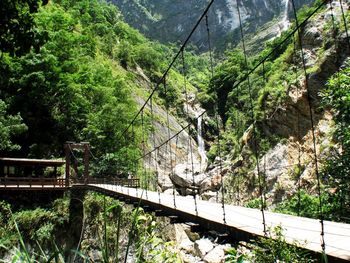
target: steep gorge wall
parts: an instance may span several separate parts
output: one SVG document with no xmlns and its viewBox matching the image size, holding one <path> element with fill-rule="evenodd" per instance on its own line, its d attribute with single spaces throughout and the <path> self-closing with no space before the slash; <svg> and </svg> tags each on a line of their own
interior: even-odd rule
<svg viewBox="0 0 350 263">
<path fill-rule="evenodd" d="M 334 125 L 332 109 L 322 109 L 320 95 L 330 77 L 344 65 L 349 53 L 346 33 L 339 33 L 335 40 L 332 29 L 327 28 L 327 23 L 331 23 L 332 11 L 337 19 L 341 17 L 340 8 L 335 7 L 333 11 L 329 7 L 325 12 L 316 16 L 304 29 L 302 33 L 303 50 L 308 74 L 307 83 L 302 70 L 297 76 L 296 84 L 286 84 L 287 95 L 283 103 L 277 106 L 268 118 L 258 123 L 258 127 L 266 136 L 277 136 L 284 139 L 275 145 L 265 154 L 260 159 L 259 171 L 266 179 L 266 197 L 270 203 L 275 204 L 286 199 L 297 192 L 299 187 L 312 194 L 317 194 L 317 184 L 314 148 L 310 111 L 310 105 L 313 118 L 317 160 L 320 172 L 325 161 L 334 150 L 339 150 L 339 146 L 333 139 L 333 129 Z M 249 200 L 252 194 L 258 197 L 259 193 L 257 185 L 258 179 L 258 170 L 256 165 L 254 170 L 247 173 L 243 181 L 241 198 L 243 202 Z M 243 147 L 243 154 L 239 160 L 239 166 L 230 166 L 234 177 L 240 169 L 249 166 L 249 159 L 251 155 L 247 154 L 247 149 L 252 146 L 252 136 L 248 130 L 245 135 L 248 139 Z M 309 96 L 308 96 L 306 83 L 308 84 Z M 301 58 L 298 64 L 302 65 Z M 301 56 L 300 52 L 296 55 Z"/>
<path fill-rule="evenodd" d="M 161 1 L 141 0 L 112 0 L 113 3 L 118 6 L 124 16 L 126 21 L 132 26 L 138 29 L 147 36 L 165 43 L 169 42 L 176 43 L 185 39 L 209 2 L 206 0 L 183 0 L 177 1 L 165 0 Z M 262 26 L 275 18 L 280 22 L 273 24 L 269 37 L 273 37 L 279 34 L 283 24 L 286 15 L 290 15 L 292 8 L 290 0 L 264 0 L 260 1 L 254 0 L 239 1 L 241 16 L 244 23 L 246 31 L 251 33 L 259 31 Z M 214 2 L 209 12 L 209 19 L 211 35 L 214 49 L 222 50 L 229 46 L 233 46 L 238 43 L 239 35 L 237 30 L 239 26 L 239 19 L 237 9 L 237 1 L 225 0 Z M 204 51 L 208 48 L 206 27 L 203 21 L 191 40 L 199 49 Z M 298 9 L 305 4 L 313 3 L 313 0 L 296 0 L 295 3 Z M 273 26 L 280 24 L 277 28 Z"/>
</svg>

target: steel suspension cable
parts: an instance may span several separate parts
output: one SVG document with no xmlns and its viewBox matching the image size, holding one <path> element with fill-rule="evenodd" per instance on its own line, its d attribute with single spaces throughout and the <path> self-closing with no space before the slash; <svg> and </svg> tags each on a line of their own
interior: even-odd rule
<svg viewBox="0 0 350 263">
<path fill-rule="evenodd" d="M 178 149 L 178 137 L 179 139 L 178 134 L 175 139 L 176 139 L 175 142 L 174 160 L 174 172 L 175 174 L 175 170 L 177 161 L 177 157 L 176 153 Z M 173 190 L 173 197 L 174 207 L 176 210 L 177 206 L 176 208 L 175 195 L 175 186 L 173 182 L 174 187 Z"/>
<path fill-rule="evenodd" d="M 154 148 L 158 149 L 155 153 L 154 156 L 154 163 L 156 170 L 156 176 L 154 180 L 154 186 L 155 190 L 158 194 L 159 204 L 160 202 L 160 193 L 158 185 L 159 183 L 159 177 L 158 162 L 157 158 L 159 154 L 159 150 L 160 149 L 156 146 L 156 141 L 155 130 L 156 129 L 152 128 L 153 147 Z M 153 97 L 151 97 L 149 101 L 150 103 L 151 121 L 152 125 L 156 124 L 155 123 L 154 113 L 153 108 Z"/>
<path fill-rule="evenodd" d="M 267 177 L 266 172 L 266 153 L 264 156 L 264 172 L 262 178 L 263 180 L 262 185 L 263 183 L 262 192 L 264 203 L 264 207 L 267 207 L 266 188 L 267 188 L 266 177 Z M 261 64 L 263 65 L 262 66 L 263 80 L 265 87 L 267 84 L 268 80 L 266 75 L 265 62 Z M 265 119 L 267 116 L 266 107 L 264 105 L 264 111 Z"/>
<path fill-rule="evenodd" d="M 192 184 L 194 194 L 193 196 L 194 200 L 195 208 L 196 215 L 198 216 L 198 212 L 196 196 L 197 194 L 195 182 L 194 159 L 193 161 L 193 149 L 191 133 L 191 128 L 189 124 L 188 129 L 189 149 L 190 153 L 190 157 L 192 172 L 192 176 L 193 186 Z M 185 61 L 184 52 L 184 51 L 183 49 L 181 54 L 182 64 L 182 70 L 184 85 L 185 100 L 186 106 L 187 116 L 189 116 L 189 103 L 187 87 L 186 65 Z"/>
<path fill-rule="evenodd" d="M 325 252 L 324 228 L 323 202 L 321 192 L 321 182 L 318 165 L 318 163 L 316 141 L 315 129 L 313 108 L 311 94 L 309 84 L 308 75 L 307 71 L 306 66 L 305 56 L 303 48 L 303 44 L 299 23 L 294 0 L 290 0 L 292 1 L 293 11 L 295 19 L 296 24 L 298 29 L 298 40 L 300 48 L 301 53 L 302 63 L 305 79 L 305 86 L 307 94 L 310 118 L 312 136 L 314 156 L 315 170 L 317 179 L 317 183 L 319 202 L 319 213 L 321 228 L 321 243 L 322 251 Z"/>
<path fill-rule="evenodd" d="M 257 167 L 258 179 L 259 183 L 260 201 L 263 224 L 263 231 L 266 237 L 267 234 L 266 221 L 265 219 L 264 204 L 265 202 L 263 198 L 261 177 L 260 168 L 258 148 L 256 130 L 255 120 L 254 113 L 254 107 L 252 93 L 252 89 L 250 81 L 250 76 L 248 76 L 247 79 L 250 104 L 250 108 L 251 118 L 253 122 L 252 124 L 253 130 L 254 151 L 255 159 L 256 157 Z M 244 37 L 242 21 L 241 16 L 239 5 L 239 0 L 236 1 L 237 5 L 237 9 L 239 20 L 241 37 L 242 39 L 242 45 L 243 49 L 246 68 L 249 68 L 246 49 L 245 44 L 245 37 Z"/>
<path fill-rule="evenodd" d="M 339 44 L 337 40 L 336 32 L 335 17 L 334 19 L 333 9 L 332 5 L 333 1 L 331 1 L 331 13 L 333 26 L 335 45 L 335 51 L 337 55 L 338 46 Z M 342 214 L 343 214 L 344 210 L 343 209 L 343 191 L 341 190 L 339 192 L 338 190 L 338 194 L 340 201 L 339 213 Z M 341 83 L 340 74 L 339 70 L 336 74 L 337 78 L 337 88 L 340 89 L 341 87 Z M 347 33 L 346 19 L 344 24 L 346 32 Z M 344 149 L 343 141 L 341 141 L 341 148 Z M 344 187 L 342 184 L 339 185 L 340 189 L 341 189 Z M 349 40 L 347 37 L 347 42 L 349 46 Z M 344 13 L 343 15 L 343 19 L 345 19 Z M 342 9 L 342 3 L 340 3 Z M 337 60 L 339 57 L 340 56 L 337 56 Z M 339 62 L 338 65 L 341 66 Z M 349 47 L 349 51 L 350 53 L 350 49 Z"/>
<path fill-rule="evenodd" d="M 348 51 L 350 54 L 350 40 L 348 31 L 348 27 L 346 18 L 345 13 L 343 7 L 343 1 L 341 0 L 339 0 L 340 5 L 341 9 L 342 17 L 345 29 L 346 35 L 348 46 Z"/>
<path fill-rule="evenodd" d="M 167 126 L 168 138 L 168 142 L 170 161 L 170 175 L 174 172 L 173 169 L 174 169 L 173 164 L 171 144 L 171 137 L 170 126 L 169 107 L 167 103 L 166 105 L 166 112 Z M 168 98 L 168 90 L 166 81 L 166 77 L 164 77 L 163 86 L 164 88 L 165 98 Z M 173 200 L 174 208 L 176 209 L 175 185 L 172 182 Z M 175 155 L 176 157 L 176 153 L 175 151 Z"/>
<path fill-rule="evenodd" d="M 176 61 L 180 56 L 183 52 L 185 48 L 188 44 L 192 36 L 197 29 L 203 19 L 208 12 L 215 0 L 210 0 L 210 1 L 193 28 L 185 40 L 172 60 L 169 64 L 167 68 L 164 72 L 162 76 L 153 89 L 141 108 L 140 109 L 128 126 L 123 130 L 122 135 L 128 131 L 131 125 L 131 123 L 134 123 L 136 119 L 141 113 L 146 106 L 151 97 L 153 97 L 154 94 L 156 90 L 160 87 L 163 82 L 164 78 L 167 76 L 170 71 L 170 70 L 174 65 Z"/>
<path fill-rule="evenodd" d="M 159 187 L 158 184 L 159 186 L 159 175 L 158 158 L 156 158 L 160 155 L 159 152 L 160 148 L 158 146 L 156 153 L 155 161 L 156 169 L 156 180 L 155 182 L 156 190 L 158 194 L 158 200 L 159 204 L 161 203 L 161 199 Z"/>
<path fill-rule="evenodd" d="M 145 191 L 146 197 L 148 200 L 148 194 L 149 182 L 149 178 L 148 174 L 146 170 L 145 163 L 145 157 L 146 159 L 145 152 L 145 136 L 144 119 L 144 114 L 142 110 L 141 115 L 141 124 L 142 142 L 142 147 L 143 155 L 142 157 L 143 175 L 146 178 L 143 178 L 143 182 L 144 180 L 146 184 Z"/>
<path fill-rule="evenodd" d="M 222 194 L 221 202 L 223 213 L 223 221 L 225 225 L 226 223 L 225 200 L 225 190 L 222 170 L 222 156 L 220 138 L 220 128 L 218 114 L 218 108 L 216 105 L 216 109 L 214 109 L 215 113 L 215 117 L 217 132 L 217 142 L 219 161 L 219 170 L 218 172 L 220 176 L 221 190 L 221 196 Z M 213 58 L 211 44 L 210 30 L 208 18 L 208 15 L 205 16 L 208 42 L 208 46 L 210 62 L 210 68 L 211 78 L 215 77 L 214 76 L 214 71 Z M 218 189 L 216 196 L 218 202 L 218 197 L 219 191 Z"/>
<path fill-rule="evenodd" d="M 324 0 L 321 4 L 317 6 L 313 12 L 308 16 L 307 16 L 303 22 L 296 26 L 296 28 L 289 33 L 281 42 L 264 57 L 253 67 L 236 83 L 233 85 L 232 90 L 237 88 L 239 86 L 245 81 L 246 81 L 248 77 L 260 67 L 262 63 L 266 62 L 271 56 L 274 53 L 294 35 L 294 33 L 298 31 L 301 27 L 305 26 L 306 24 L 312 16 L 320 10 L 329 0 Z"/>
<path fill-rule="evenodd" d="M 298 163 L 297 168 L 298 166 L 297 175 L 297 183 L 298 187 L 297 192 L 298 199 L 297 210 L 297 215 L 300 216 L 301 206 L 301 168 L 302 170 L 301 163 L 301 139 L 300 116 L 299 110 L 297 110 L 297 134 L 298 154 Z M 298 80 L 299 78 L 297 64 L 298 64 L 297 57 L 297 49 L 296 44 L 295 37 L 293 34 L 293 48 L 294 66 L 294 70 L 296 86 L 296 96 L 297 100 L 299 99 L 299 95 L 300 93 Z"/>
<path fill-rule="evenodd" d="M 137 177 L 137 165 L 136 156 L 136 152 L 133 152 L 133 157 L 132 155 L 133 162 L 132 160 L 133 166 L 133 176 Z M 132 125 L 132 143 L 134 150 L 136 147 L 136 143 L 135 134 L 134 125 Z M 136 185 L 136 194 L 138 197 L 138 185 Z"/>
<path fill-rule="evenodd" d="M 300 27 L 304 26 L 315 13 L 319 11 L 328 0 L 325 0 L 318 6 L 315 9 L 303 22 L 299 24 L 299 26 L 295 28 L 292 32 L 285 37 L 283 41 L 282 41 L 270 52 L 265 56 L 250 70 L 231 88 L 235 89 L 245 81 L 249 75 L 250 75 L 259 67 L 270 58 L 273 53 L 277 50 L 284 44 L 285 44 L 288 39 L 292 37 L 292 36 Z M 182 129 L 174 134 L 171 139 L 175 138 L 178 135 L 188 128 L 190 124 L 185 125 L 187 126 L 182 127 Z M 158 146 L 160 147 L 165 144 L 168 143 L 168 139 L 162 143 Z M 203 111 L 197 118 L 203 115 L 207 111 Z"/>
</svg>

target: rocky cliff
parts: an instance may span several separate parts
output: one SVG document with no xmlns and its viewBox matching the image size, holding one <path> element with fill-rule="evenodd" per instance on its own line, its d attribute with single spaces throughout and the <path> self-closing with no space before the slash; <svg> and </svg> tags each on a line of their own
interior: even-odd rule
<svg viewBox="0 0 350 263">
<path fill-rule="evenodd" d="M 299 72 L 294 83 L 285 83 L 286 97 L 282 104 L 276 105 L 275 110 L 264 120 L 257 124 L 257 129 L 267 136 L 277 136 L 283 139 L 259 158 L 260 165 L 251 170 L 247 169 L 251 163 L 252 154 L 249 150 L 253 144 L 252 129 L 248 129 L 242 137 L 249 138 L 242 141 L 242 155 L 228 166 L 234 176 L 226 179 L 228 184 L 235 184 L 241 193 L 235 193 L 233 198 L 240 204 L 251 198 L 252 193 L 259 197 L 258 180 L 258 170 L 264 179 L 267 202 L 274 205 L 297 193 L 299 187 L 311 194 L 317 194 L 317 184 L 315 160 L 315 151 L 310 114 L 310 105 L 313 118 L 314 130 L 318 168 L 321 172 L 326 159 L 335 151 L 339 150 L 339 146 L 333 140 L 333 132 L 334 124 L 331 110 L 322 108 L 320 104 L 320 95 L 330 77 L 341 68 L 346 60 L 348 52 L 346 33 L 338 33 L 334 39 L 334 32 L 331 26 L 333 14 L 338 23 L 341 16 L 339 5 L 335 4 L 333 8 L 329 7 L 309 22 L 302 32 L 303 51 L 305 58 L 307 77 L 307 83 L 303 73 Z M 245 170 L 244 178 L 237 183 L 239 172 Z M 302 61 L 296 61 L 294 65 L 298 67 L 302 66 Z M 296 55 L 300 57 L 301 53 L 299 50 Z M 308 96 L 306 83 L 308 84 L 309 96 Z"/>
<path fill-rule="evenodd" d="M 274 20 L 275 22 L 267 26 L 266 32 L 269 32 L 266 37 L 271 38 L 280 34 L 281 30 L 285 29 L 292 11 L 292 5 L 290 0 L 256 0 L 238 1 L 225 0 L 223 1 L 215 1 L 209 13 L 209 19 L 211 35 L 214 47 L 218 50 L 225 50 L 228 46 L 233 46 L 239 41 L 239 21 L 237 9 L 237 2 L 239 3 L 241 15 L 247 33 L 252 33 L 260 31 L 262 26 Z M 120 9 L 126 20 L 130 25 L 138 29 L 147 36 L 165 43 L 170 42 L 172 43 L 182 41 L 185 39 L 209 2 L 208 0 L 181 0 L 177 1 L 165 0 L 161 1 L 143 0 L 110 0 Z M 192 41 L 200 50 L 207 50 L 207 33 L 205 23 L 203 22 L 193 36 Z M 295 0 L 296 8 L 299 8 L 303 5 L 313 2 L 312 0 Z"/>
</svg>

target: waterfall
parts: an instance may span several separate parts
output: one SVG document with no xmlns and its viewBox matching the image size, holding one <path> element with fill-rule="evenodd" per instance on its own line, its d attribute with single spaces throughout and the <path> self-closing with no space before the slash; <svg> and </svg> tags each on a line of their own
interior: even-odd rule
<svg viewBox="0 0 350 263">
<path fill-rule="evenodd" d="M 202 168 L 206 166 L 207 158 L 205 148 L 204 140 L 202 136 L 202 116 L 199 116 L 197 120 L 197 135 L 198 151 L 201 158 L 201 170 L 206 168 Z"/>
<path fill-rule="evenodd" d="M 282 20 L 282 31 L 283 31 L 287 30 L 290 24 L 288 17 L 289 5 L 289 0 L 285 0 L 284 12 Z"/>
</svg>

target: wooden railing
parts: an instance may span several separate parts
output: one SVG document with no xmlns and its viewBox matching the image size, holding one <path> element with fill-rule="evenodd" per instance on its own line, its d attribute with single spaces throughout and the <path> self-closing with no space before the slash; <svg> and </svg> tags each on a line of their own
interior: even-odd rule
<svg viewBox="0 0 350 263">
<path fill-rule="evenodd" d="M 40 188 L 49 187 L 54 187 L 52 188 L 61 187 L 65 187 L 65 179 L 61 178 L 42 178 L 22 177 L 0 177 L 0 187 L 7 188 L 11 188 L 15 187 L 19 188 L 24 187 L 30 188 L 35 187 L 35 188 L 42 187 Z"/>
<path fill-rule="evenodd" d="M 51 188 L 65 187 L 66 182 L 64 178 L 44 178 L 22 177 L 0 177 L 0 187 L 3 188 L 48 188 L 53 187 Z M 70 179 L 70 185 L 79 184 L 110 184 L 123 186 L 128 187 L 137 188 L 140 186 L 139 179 L 115 178 L 89 178 L 88 180 L 82 179 Z"/>
<path fill-rule="evenodd" d="M 139 179 L 133 179 L 135 178 L 130 179 L 126 178 L 87 178 L 89 179 L 85 181 L 84 179 L 72 179 L 71 182 L 73 184 L 109 184 L 122 186 L 136 188 L 140 187 L 140 184 Z"/>
</svg>

